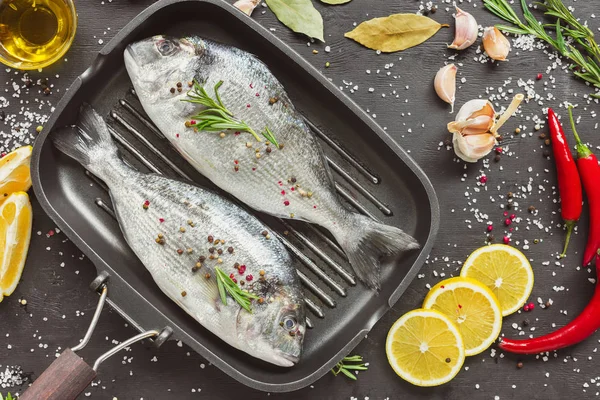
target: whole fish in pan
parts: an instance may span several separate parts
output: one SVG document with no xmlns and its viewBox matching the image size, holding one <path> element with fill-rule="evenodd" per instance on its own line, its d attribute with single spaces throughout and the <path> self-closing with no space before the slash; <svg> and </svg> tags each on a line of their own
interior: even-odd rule
<svg viewBox="0 0 600 400">
<path fill-rule="evenodd" d="M 83 105 L 77 126 L 54 131 L 51 137 L 57 148 L 76 160 L 107 184 L 116 215 L 126 241 L 150 273 L 158 286 L 163 292 L 203 326 L 228 344 L 253 356 L 280 366 L 291 367 L 299 360 L 306 328 L 304 303 L 298 277 L 289 255 L 279 240 L 267 234 L 265 225 L 240 207 L 212 192 L 193 185 L 154 174 L 141 173 L 126 165 L 121 158 L 104 121 L 89 105 Z M 235 286 L 237 295 L 242 294 L 242 303 L 234 300 L 224 284 Z M 216 274 L 220 274 L 223 285 L 219 287 Z"/>
<path fill-rule="evenodd" d="M 291 102 L 281 84 L 261 61 L 247 52 L 197 37 L 176 38 L 155 36 L 129 45 L 124 52 L 126 68 L 142 105 L 147 114 L 178 151 L 201 173 L 217 185 L 254 209 L 282 218 L 302 220 L 317 224 L 329 230 L 345 252 L 357 276 L 370 287 L 379 289 L 381 257 L 398 256 L 402 251 L 419 248 L 416 241 L 398 228 L 379 223 L 347 209 L 338 198 L 332 176 L 319 143 Z"/>
</svg>

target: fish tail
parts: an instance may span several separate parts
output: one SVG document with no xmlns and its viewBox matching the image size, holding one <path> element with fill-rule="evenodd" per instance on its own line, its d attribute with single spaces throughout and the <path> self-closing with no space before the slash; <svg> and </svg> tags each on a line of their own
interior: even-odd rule
<svg viewBox="0 0 600 400">
<path fill-rule="evenodd" d="M 358 278 L 370 288 L 379 290 L 380 286 L 381 259 L 385 257 L 396 258 L 404 251 L 418 249 L 419 245 L 415 239 L 398 228 L 380 223 L 362 215 L 352 213 L 341 233 L 333 232 L 339 243 L 346 254 L 352 267 Z"/>
<path fill-rule="evenodd" d="M 105 122 L 99 114 L 88 104 L 84 103 L 80 109 L 79 116 L 76 126 L 62 128 L 52 133 L 51 138 L 55 146 L 62 152 L 79 162 L 82 166 L 102 179 L 106 174 L 107 167 L 114 167 L 116 162 L 123 164 L 118 155 L 118 149 L 112 139 Z"/>
</svg>

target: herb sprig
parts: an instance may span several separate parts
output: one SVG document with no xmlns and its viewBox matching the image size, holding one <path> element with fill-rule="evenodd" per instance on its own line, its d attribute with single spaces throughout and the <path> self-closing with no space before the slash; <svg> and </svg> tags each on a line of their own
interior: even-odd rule
<svg viewBox="0 0 600 400">
<path fill-rule="evenodd" d="M 0 396 L 0 400 L 17 400 L 13 398 L 10 392 L 4 397 L 3 397 L 1 393 Z"/>
<path fill-rule="evenodd" d="M 227 306 L 227 293 L 243 308 L 250 313 L 252 312 L 250 305 L 252 299 L 259 299 L 259 297 L 243 290 L 224 272 L 219 268 L 215 266 L 216 277 L 220 296 L 223 304 Z"/>
<path fill-rule="evenodd" d="M 521 0 L 521 6 L 525 22 L 521 20 L 506 0 L 483 0 L 486 8 L 495 15 L 513 25 L 497 25 L 497 28 L 509 33 L 520 34 L 531 34 L 546 42 L 556 49 L 563 57 L 567 58 L 572 62 L 571 69 L 575 75 L 596 87 L 600 89 L 600 48 L 595 40 L 593 32 L 587 27 L 580 23 L 577 19 L 560 0 L 546 0 L 536 3 L 545 8 L 545 15 L 556 18 L 555 24 L 542 24 L 531 12 L 525 0 Z M 546 31 L 547 27 L 555 30 L 555 39 Z M 600 94 L 596 93 L 592 97 L 600 97 Z"/>
<path fill-rule="evenodd" d="M 209 95 L 204 86 L 194 80 L 192 89 L 187 92 L 188 98 L 181 100 L 187 102 L 201 104 L 207 108 L 192 116 L 190 120 L 186 122 L 186 126 L 196 128 L 201 131 L 220 132 L 224 130 L 228 130 L 243 131 L 252 134 L 258 142 L 262 142 L 262 138 L 247 124 L 243 121 L 236 118 L 232 112 L 224 105 L 219 94 L 219 89 L 224 82 L 221 79 L 214 87 L 214 98 Z M 277 146 L 279 146 L 272 131 L 267 126 L 261 133 L 268 141 Z"/>
<path fill-rule="evenodd" d="M 348 378 L 356 381 L 357 379 L 356 375 L 350 371 L 358 370 L 363 371 L 368 370 L 368 368 L 363 362 L 363 357 L 359 355 L 349 356 L 345 357 L 339 362 L 336 365 L 331 371 L 335 376 L 341 373 L 348 377 Z M 358 364 L 345 364 L 347 363 L 360 363 Z"/>
</svg>

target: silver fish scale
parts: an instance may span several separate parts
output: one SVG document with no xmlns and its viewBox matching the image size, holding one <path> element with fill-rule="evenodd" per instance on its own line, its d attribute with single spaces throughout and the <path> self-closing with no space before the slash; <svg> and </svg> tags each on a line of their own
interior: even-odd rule
<svg viewBox="0 0 600 400">
<path fill-rule="evenodd" d="M 248 132 L 239 133 L 227 132 L 226 138 L 221 138 L 218 132 L 197 132 L 184 126 L 186 118 L 203 107 L 182 106 L 180 101 L 187 97 L 185 93 L 176 93 L 168 102 L 170 106 L 160 103 L 159 107 L 143 101 L 144 108 L 174 145 L 200 172 L 226 191 L 241 199 L 251 207 L 279 217 L 315 221 L 329 229 L 333 223 L 340 223 L 348 212 L 337 199 L 335 188 L 320 146 L 315 137 L 297 113 L 281 85 L 262 62 L 244 52 L 207 41 L 205 55 L 200 58 L 197 71 L 190 71 L 190 75 L 205 81 L 204 85 L 209 95 L 214 96 L 214 87 L 220 80 L 224 81 L 219 91 L 222 101 L 235 117 L 245 122 L 259 134 L 268 125 L 279 143 L 285 146 L 281 150 L 272 145 L 270 154 L 266 150 L 266 140 L 260 143 Z M 302 191 L 313 194 L 311 198 L 301 196 Z M 274 104 L 270 104 L 271 97 L 278 99 Z M 255 157 L 259 149 L 260 158 Z M 291 182 L 292 177 L 296 180 L 295 184 Z M 239 171 L 233 170 L 237 164 Z"/>
</svg>

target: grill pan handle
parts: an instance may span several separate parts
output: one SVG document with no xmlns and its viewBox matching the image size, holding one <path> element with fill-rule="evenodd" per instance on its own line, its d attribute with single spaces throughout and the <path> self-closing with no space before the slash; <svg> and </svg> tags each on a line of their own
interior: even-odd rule
<svg viewBox="0 0 600 400">
<path fill-rule="evenodd" d="M 67 349 L 36 379 L 32 386 L 27 389 L 24 394 L 19 397 L 20 400 L 73 400 L 87 387 L 96 376 L 96 371 L 81 358 L 74 353 L 71 349 Z"/>
<path fill-rule="evenodd" d="M 173 331 L 167 327 L 161 332 L 154 330 L 145 331 L 121 343 L 100 356 L 95 362 L 93 366 L 91 366 L 74 353 L 85 347 L 93 334 L 108 294 L 108 288 L 106 284 L 107 274 L 101 274 L 94 281 L 91 286 L 101 293 L 97 307 L 87 332 L 82 341 L 78 345 L 64 351 L 34 382 L 18 399 L 23 400 L 75 400 L 92 381 L 96 377 L 99 366 L 104 361 L 121 350 L 141 340 L 152 337 L 157 337 L 157 344 L 166 341 Z"/>
</svg>

